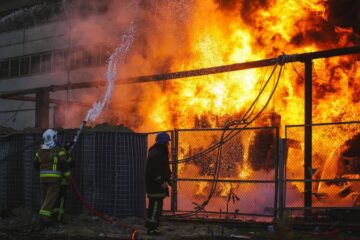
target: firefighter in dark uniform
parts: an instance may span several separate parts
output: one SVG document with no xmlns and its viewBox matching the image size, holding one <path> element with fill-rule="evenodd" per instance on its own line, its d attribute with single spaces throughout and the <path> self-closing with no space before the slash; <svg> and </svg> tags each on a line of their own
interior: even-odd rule
<svg viewBox="0 0 360 240">
<path fill-rule="evenodd" d="M 41 207 L 39 213 L 40 218 L 42 224 L 48 226 L 52 225 L 52 220 L 57 211 L 58 206 L 57 205 L 59 198 L 61 183 L 62 179 L 67 179 L 70 175 L 69 168 L 67 160 L 67 154 L 65 149 L 61 148 L 56 145 L 57 136 L 57 132 L 51 129 L 47 129 L 43 134 L 44 144 L 41 145 L 41 149 L 36 153 L 34 164 L 35 168 L 39 170 L 40 174 L 41 202 Z"/>
<path fill-rule="evenodd" d="M 149 206 L 146 221 L 146 226 L 149 235 L 156 235 L 160 234 L 159 225 L 159 219 L 161 215 L 163 206 L 163 199 L 170 194 L 169 193 L 168 186 L 171 186 L 171 180 L 170 182 L 171 173 L 169 165 L 169 144 L 170 138 L 168 134 L 163 132 L 156 135 L 156 142 L 149 150 L 146 168 L 145 178 L 146 184 L 146 190 L 149 201 Z"/>
</svg>

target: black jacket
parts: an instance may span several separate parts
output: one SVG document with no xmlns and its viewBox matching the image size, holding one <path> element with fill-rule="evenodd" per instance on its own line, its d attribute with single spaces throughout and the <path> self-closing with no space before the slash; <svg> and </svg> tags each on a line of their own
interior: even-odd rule
<svg viewBox="0 0 360 240">
<path fill-rule="evenodd" d="M 155 143 L 149 150 L 147 162 L 146 167 L 145 179 L 146 183 L 146 191 L 150 197 L 152 193 L 155 196 L 164 196 L 168 195 L 168 190 L 161 187 L 164 182 L 170 182 L 171 173 L 169 163 L 169 154 L 168 149 L 166 145 Z"/>
<path fill-rule="evenodd" d="M 67 154 L 65 148 L 56 147 L 49 149 L 41 149 L 37 151 L 35 157 L 34 161 L 34 165 L 35 169 L 40 170 L 40 182 L 60 182 L 61 178 L 66 175 L 67 178 L 70 174 L 69 164 L 67 160 Z M 48 173 L 43 173 L 45 171 Z"/>
</svg>

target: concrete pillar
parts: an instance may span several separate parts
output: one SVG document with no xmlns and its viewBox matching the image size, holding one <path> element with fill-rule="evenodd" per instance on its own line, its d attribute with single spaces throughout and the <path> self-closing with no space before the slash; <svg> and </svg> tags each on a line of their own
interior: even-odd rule
<svg viewBox="0 0 360 240">
<path fill-rule="evenodd" d="M 65 109 L 63 108 L 65 108 L 64 104 L 58 104 L 54 107 L 53 118 L 54 128 L 63 128 L 65 125 L 65 113 L 64 115 Z"/>
<path fill-rule="evenodd" d="M 35 122 L 35 127 L 40 128 L 48 128 L 49 126 L 49 92 L 45 90 L 41 89 L 36 92 L 36 99 Z"/>
</svg>

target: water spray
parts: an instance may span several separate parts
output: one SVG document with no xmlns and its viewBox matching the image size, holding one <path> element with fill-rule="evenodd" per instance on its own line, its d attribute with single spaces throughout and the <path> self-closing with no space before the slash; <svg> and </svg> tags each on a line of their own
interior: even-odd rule
<svg viewBox="0 0 360 240">
<path fill-rule="evenodd" d="M 106 74 L 107 81 L 108 83 L 107 88 L 101 101 L 96 101 L 93 105 L 91 109 L 89 109 L 84 121 L 82 123 L 69 148 L 68 152 L 69 154 L 73 151 L 74 147 L 78 140 L 88 121 L 94 122 L 103 110 L 107 108 L 109 104 L 111 99 L 115 81 L 118 77 L 118 69 L 119 65 L 123 64 L 127 54 L 129 51 L 132 44 L 134 40 L 134 26 L 135 25 L 131 24 L 127 32 L 123 35 L 122 40 L 120 47 L 116 48 L 115 52 L 109 57 L 108 62 L 108 66 Z"/>
</svg>

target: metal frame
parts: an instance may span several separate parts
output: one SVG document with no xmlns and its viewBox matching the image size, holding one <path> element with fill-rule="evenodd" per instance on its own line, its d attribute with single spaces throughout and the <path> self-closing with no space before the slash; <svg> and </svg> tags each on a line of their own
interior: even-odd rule
<svg viewBox="0 0 360 240">
<path fill-rule="evenodd" d="M 338 210 L 360 209 L 360 207 L 319 207 L 307 206 L 304 201 L 304 207 L 286 207 L 286 184 L 290 182 L 300 182 L 307 183 L 311 186 L 314 182 L 359 182 L 360 179 L 345 179 L 341 178 L 333 179 L 307 179 L 305 176 L 304 179 L 290 179 L 286 178 L 286 161 L 287 157 L 286 140 L 288 137 L 288 133 L 287 129 L 297 127 L 302 127 L 302 128 L 318 126 L 337 126 L 347 124 L 360 124 L 360 121 L 347 121 L 349 122 L 325 123 L 321 123 L 306 125 L 289 125 L 285 126 L 285 139 L 280 139 L 279 131 L 279 127 L 258 127 L 242 129 L 242 131 L 268 129 L 276 129 L 276 141 L 274 165 L 274 180 L 259 180 L 251 179 L 247 180 L 243 179 L 224 179 L 220 178 L 216 180 L 216 182 L 225 183 L 236 183 L 241 184 L 245 183 L 262 184 L 274 184 L 275 193 L 274 194 L 274 214 L 272 215 L 254 213 L 228 212 L 227 215 L 236 216 L 270 217 L 274 220 L 279 217 L 283 216 L 284 210 L 297 211 L 295 210 L 303 211 L 305 217 L 306 217 L 315 210 L 327 210 L 340 209 Z M 171 215 L 177 213 L 190 213 L 194 212 L 176 208 L 177 207 L 178 182 L 214 182 L 213 178 L 201 178 L 197 177 L 191 178 L 184 178 L 178 177 L 178 167 L 176 163 L 178 150 L 179 132 L 217 131 L 224 130 L 220 128 L 214 128 L 208 129 L 175 129 L 171 132 L 172 136 L 173 184 L 171 199 L 171 211 L 166 211 Z M 200 217 L 198 216 L 213 214 L 217 216 L 226 216 L 226 212 L 216 211 L 201 211 L 194 216 Z M 158 132 L 153 132 L 150 134 L 154 134 Z"/>
<path fill-rule="evenodd" d="M 117 85 L 139 83 L 170 80 L 184 78 L 188 78 L 196 76 L 201 76 L 220 73 L 243 70 L 262 67 L 273 66 L 281 60 L 282 63 L 300 62 L 304 62 L 308 61 L 307 65 L 310 66 L 310 62 L 315 59 L 325 58 L 344 55 L 360 53 L 360 45 L 358 46 L 332 49 L 308 53 L 287 55 L 281 55 L 278 57 L 255 61 L 234 64 L 221 66 L 176 72 L 142 76 L 123 79 L 119 79 L 115 84 Z M 89 82 L 69 83 L 62 85 L 50 85 L 52 86 L 29 89 L 13 91 L 8 91 L 0 93 L 0 98 L 6 98 L 20 95 L 36 93 L 40 88 L 50 92 L 86 88 L 99 87 L 106 86 L 106 81 L 99 81 L 97 82 Z M 311 75 L 307 74 L 308 78 L 305 82 L 309 83 Z M 311 97 L 310 93 L 307 97 Z M 304 88 L 309 90 L 310 88 Z"/>
<path fill-rule="evenodd" d="M 228 213 L 228 215 L 239 215 L 254 216 L 271 217 L 274 221 L 278 215 L 278 191 L 279 183 L 278 185 L 279 179 L 278 175 L 279 153 L 278 155 L 279 149 L 279 127 L 248 127 L 250 128 L 245 128 L 229 129 L 226 131 L 235 130 L 250 131 L 254 130 L 273 129 L 275 132 L 275 139 L 274 145 L 275 143 L 274 152 L 274 180 L 247 180 L 237 179 L 239 180 L 222 179 L 220 178 L 216 180 L 216 182 L 231 183 L 237 183 L 241 184 L 246 183 L 262 184 L 267 183 L 274 184 L 274 207 L 273 211 L 274 211 L 272 215 L 259 214 L 255 213 L 240 213 L 242 212 L 234 213 Z M 175 145 L 177 150 L 179 137 L 178 136 L 179 132 L 197 132 L 222 131 L 225 129 L 219 128 L 195 128 L 191 129 L 176 129 L 174 130 L 176 137 L 176 141 Z M 177 178 L 175 182 L 214 182 L 214 180 L 210 178 Z M 200 213 L 227 214 L 224 212 L 218 211 L 203 211 Z M 180 210 L 176 208 L 176 212 L 183 213 L 191 213 L 191 211 Z M 171 199 L 176 201 L 177 201 L 177 197 L 176 199 Z"/>
<path fill-rule="evenodd" d="M 312 179 L 312 174 L 310 173 L 310 176 L 304 174 L 304 179 L 287 179 L 286 174 L 286 162 L 284 161 L 283 166 L 283 170 L 285 174 L 283 179 L 284 185 L 283 193 L 280 195 L 283 199 L 283 205 L 278 206 L 282 210 L 303 210 L 305 217 L 312 215 L 312 210 L 321 209 L 360 209 L 360 207 L 312 207 L 312 183 L 319 182 L 341 183 L 342 182 L 360 182 L 360 179 L 345 179 L 341 178 L 331 179 Z M 360 124 L 360 121 L 349 121 L 345 122 L 327 123 L 322 123 L 298 125 L 285 125 L 285 142 L 288 137 L 288 129 L 293 128 L 304 128 L 305 130 L 304 138 L 305 146 L 304 152 L 305 158 L 304 166 L 311 166 L 312 154 L 312 138 L 311 139 L 309 148 L 307 151 L 306 145 L 307 139 L 306 130 L 310 131 L 312 137 L 312 128 L 318 126 L 333 126 L 355 124 Z M 304 207 L 286 207 L 286 182 L 303 182 L 305 194 L 304 195 Z M 286 150 L 285 143 L 283 147 L 284 156 L 283 160 L 287 159 L 287 155 Z M 311 161 L 306 161 L 308 157 Z M 310 187 L 310 191 L 306 188 Z M 305 173 L 309 172 L 305 170 Z"/>
</svg>

